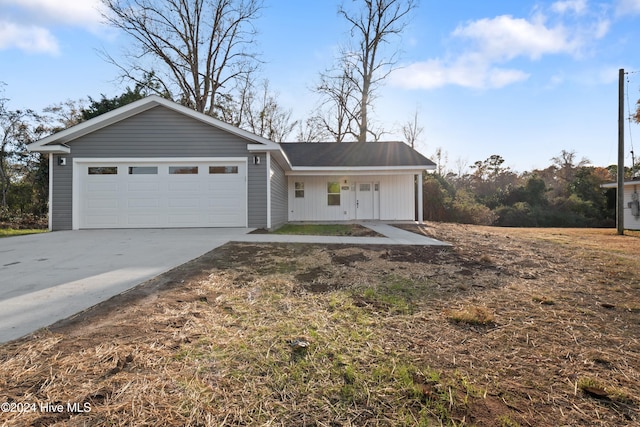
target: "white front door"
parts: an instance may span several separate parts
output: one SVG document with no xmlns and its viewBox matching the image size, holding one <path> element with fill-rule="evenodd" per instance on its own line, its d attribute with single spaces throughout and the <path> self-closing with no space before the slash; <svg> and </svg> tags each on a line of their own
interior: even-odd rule
<svg viewBox="0 0 640 427">
<path fill-rule="evenodd" d="M 356 183 L 356 219 L 374 219 L 374 189 L 372 183 Z"/>
</svg>

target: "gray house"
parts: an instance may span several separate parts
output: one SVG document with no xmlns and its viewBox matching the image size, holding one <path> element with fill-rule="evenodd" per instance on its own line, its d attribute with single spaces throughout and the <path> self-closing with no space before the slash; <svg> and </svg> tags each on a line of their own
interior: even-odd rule
<svg viewBox="0 0 640 427">
<path fill-rule="evenodd" d="M 49 229 L 55 230 L 102 228 L 244 227 L 275 228 L 289 221 L 335 221 L 365 219 L 396 220 L 414 220 L 416 204 L 422 218 L 421 177 L 423 171 L 436 168 L 434 163 L 403 143 L 278 144 L 157 96 L 150 96 L 30 144 L 29 150 L 49 154 Z"/>
</svg>

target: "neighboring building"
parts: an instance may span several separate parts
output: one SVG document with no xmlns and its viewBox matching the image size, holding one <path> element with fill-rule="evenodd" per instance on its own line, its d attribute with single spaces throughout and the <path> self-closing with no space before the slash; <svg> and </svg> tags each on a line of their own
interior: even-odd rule
<svg viewBox="0 0 640 427">
<path fill-rule="evenodd" d="M 435 169 L 435 164 L 405 144 L 399 142 L 323 144 L 278 144 L 157 96 L 150 96 L 30 144 L 29 150 L 49 154 L 49 229 L 54 230 L 100 228 L 245 227 L 274 229 L 289 221 L 335 221 L 365 219 L 396 220 L 414 220 L 416 208 L 422 218 L 422 172 Z"/>
<path fill-rule="evenodd" d="M 639 201 L 640 180 L 636 179 L 630 181 L 624 182 L 623 202 L 624 210 L 623 220 L 625 229 L 634 230 L 640 230 L 640 199 Z M 617 188 L 617 183 L 611 183 L 602 185 L 603 188 Z"/>
</svg>

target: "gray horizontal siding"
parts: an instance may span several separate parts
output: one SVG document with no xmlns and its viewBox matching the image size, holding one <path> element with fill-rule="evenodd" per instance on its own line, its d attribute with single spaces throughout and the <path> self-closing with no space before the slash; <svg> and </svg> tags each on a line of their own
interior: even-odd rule
<svg viewBox="0 0 640 427">
<path fill-rule="evenodd" d="M 187 157 L 248 156 L 246 145 L 248 141 L 206 124 L 163 107 L 156 107 L 73 141 L 70 145 L 73 157 Z"/>
<path fill-rule="evenodd" d="M 166 108 L 158 106 L 82 137 L 70 142 L 71 153 L 63 156 L 67 158 L 67 166 L 57 166 L 57 155 L 54 163 L 52 228 L 56 230 L 72 228 L 72 158 L 198 157 L 248 157 L 248 173 L 249 227 L 266 227 L 266 182 L 267 178 L 264 153 L 260 165 L 253 165 L 253 154 L 248 152 L 246 148 L 249 141 Z"/>
<path fill-rule="evenodd" d="M 51 226 L 53 231 L 62 230 L 70 230 L 72 227 L 72 166 L 68 155 L 53 155 L 53 196 L 51 210 Z M 58 159 L 61 157 L 67 157 L 67 165 L 63 166 L 58 166 Z"/>
<path fill-rule="evenodd" d="M 271 162 L 271 167 L 273 174 L 271 177 L 271 227 L 274 229 L 284 225 L 288 219 L 288 199 L 287 180 L 283 168 L 273 158 Z"/>
<path fill-rule="evenodd" d="M 258 228 L 265 228 L 267 224 L 267 178 L 266 153 L 254 154 L 260 157 L 260 163 L 256 165 L 253 161 L 253 155 L 248 165 L 249 172 L 248 175 L 249 197 L 248 202 L 248 219 L 249 227 Z"/>
</svg>

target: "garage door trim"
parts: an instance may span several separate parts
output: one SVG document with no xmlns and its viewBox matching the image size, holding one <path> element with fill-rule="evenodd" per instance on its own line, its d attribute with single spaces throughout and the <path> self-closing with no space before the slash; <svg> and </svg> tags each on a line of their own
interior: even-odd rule
<svg viewBox="0 0 640 427">
<path fill-rule="evenodd" d="M 81 204 L 81 185 L 82 168 L 88 164 L 127 163 L 134 163 L 138 165 L 150 163 L 171 163 L 182 164 L 187 163 L 226 162 L 243 163 L 245 174 L 244 190 L 245 198 L 244 202 L 245 214 L 245 222 L 244 227 L 248 227 L 248 159 L 245 157 L 146 157 L 142 158 L 134 157 L 121 158 L 113 157 L 107 158 L 73 158 L 72 183 L 72 229 L 76 230 L 80 229 Z"/>
</svg>

